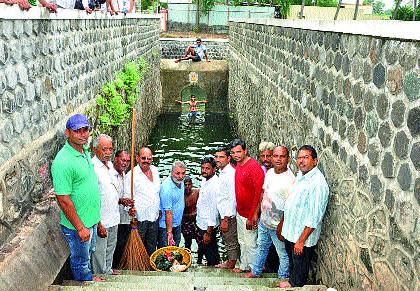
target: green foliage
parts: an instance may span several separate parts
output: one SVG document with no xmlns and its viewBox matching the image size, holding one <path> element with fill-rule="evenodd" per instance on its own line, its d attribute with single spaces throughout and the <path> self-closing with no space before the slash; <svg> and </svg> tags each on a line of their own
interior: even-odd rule
<svg viewBox="0 0 420 291">
<path fill-rule="evenodd" d="M 412 7 L 408 5 L 404 5 L 404 6 L 399 7 L 398 11 L 397 9 L 396 20 L 411 21 L 413 17 L 413 9 Z M 420 7 L 417 7 L 416 11 L 416 15 L 415 19 L 418 20 L 420 20 Z"/>
<path fill-rule="evenodd" d="M 373 14 L 384 14 L 384 9 L 385 5 L 383 1 L 382 0 L 378 0 L 374 2 L 372 6 L 373 12 Z"/>
<path fill-rule="evenodd" d="M 291 5 L 301 5 L 302 3 L 302 1 L 300 0 L 291 0 Z M 313 4 L 312 0 L 305 0 L 305 6 L 312 6 Z"/>
<path fill-rule="evenodd" d="M 139 92 L 139 83 L 143 78 L 148 69 L 148 63 L 144 58 L 140 58 L 137 62 L 132 61 L 126 64 L 123 70 L 116 73 L 114 80 L 105 84 L 97 96 L 96 101 L 96 107 L 94 108 L 96 119 L 94 122 L 94 132 L 109 132 L 113 129 L 123 124 L 131 115 L 131 111 L 137 99 Z"/>
<path fill-rule="evenodd" d="M 149 7 L 152 6 L 152 0 L 142 0 L 141 3 L 141 10 L 148 10 Z"/>
<path fill-rule="evenodd" d="M 286 19 L 289 14 L 290 14 L 291 4 L 291 0 L 274 0 L 273 3 L 275 6 L 279 6 L 280 10 L 280 17 L 284 19 Z"/>
<path fill-rule="evenodd" d="M 199 3 L 200 15 L 207 15 L 208 13 L 214 6 L 217 1 L 215 0 L 200 0 L 198 1 Z M 193 0 L 193 3 L 197 5 L 197 0 Z"/>
<path fill-rule="evenodd" d="M 160 7 L 166 9 L 168 9 L 168 3 L 166 2 L 159 2 Z"/>
<path fill-rule="evenodd" d="M 372 4 L 376 1 L 372 0 L 363 0 L 363 5 L 367 5 Z"/>
<path fill-rule="evenodd" d="M 338 1 L 336 0 L 317 0 L 316 2 L 316 6 L 325 7 L 336 7 L 338 3 Z"/>
</svg>

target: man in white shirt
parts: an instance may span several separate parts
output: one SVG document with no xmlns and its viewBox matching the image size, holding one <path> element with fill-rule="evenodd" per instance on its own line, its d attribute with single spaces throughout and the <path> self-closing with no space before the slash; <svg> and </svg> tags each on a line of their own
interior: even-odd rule
<svg viewBox="0 0 420 291">
<path fill-rule="evenodd" d="M 138 164 L 133 170 L 134 172 L 133 178 L 134 206 L 136 210 L 136 214 L 138 221 L 138 229 L 142 240 L 148 254 L 151 255 L 156 249 L 157 244 L 160 213 L 160 199 L 159 195 L 160 187 L 160 179 L 158 169 L 151 164 L 153 160 L 152 151 L 146 147 L 142 147 L 136 156 L 136 160 Z M 131 173 L 128 171 L 125 183 L 125 189 L 126 197 L 130 197 L 130 193 Z"/>
<path fill-rule="evenodd" d="M 278 146 L 274 148 L 272 155 L 272 162 L 273 168 L 269 169 L 266 174 L 263 186 L 263 196 L 261 206 L 261 215 L 258 227 L 258 231 L 257 248 L 255 260 L 251 266 L 251 271 L 244 276 L 250 278 L 261 276 L 264 264 L 267 258 L 268 251 L 271 245 L 274 244 L 280 261 L 278 269 L 278 277 L 283 279 L 289 277 L 289 261 L 284 242 L 280 241 L 276 234 L 277 227 L 280 221 L 283 216 L 284 206 L 287 198 L 295 180 L 295 176 L 288 167 L 289 159 L 289 152 L 287 148 L 283 146 Z"/>
<path fill-rule="evenodd" d="M 216 162 L 213 157 L 205 157 L 201 163 L 201 171 L 203 178 L 201 184 L 199 197 L 197 203 L 197 211 L 196 222 L 198 229 L 198 236 L 199 246 L 206 258 L 208 266 L 214 266 L 220 262 L 220 256 L 218 251 L 217 238 L 217 234 L 219 223 L 216 198 L 218 194 L 220 185 L 219 178 L 215 175 L 216 169 Z"/>
<path fill-rule="evenodd" d="M 115 152 L 113 165 L 114 167 L 113 175 L 117 181 L 117 188 L 119 195 L 120 223 L 118 226 L 117 244 L 114 252 L 113 265 L 114 268 L 118 267 L 120 261 L 123 253 L 124 248 L 131 230 L 130 222 L 129 207 L 134 207 L 134 200 L 125 197 L 124 184 L 126 177 L 125 173 L 130 163 L 130 156 L 125 150 L 119 150 Z"/>
<path fill-rule="evenodd" d="M 120 221 L 119 203 L 119 194 L 117 188 L 117 182 L 113 173 L 114 169 L 111 160 L 113 152 L 112 139 L 107 135 L 101 134 L 94 140 L 93 145 L 95 156 L 92 160 L 96 174 L 98 178 L 99 187 L 101 198 L 101 220 L 98 224 L 96 249 L 92 257 L 92 266 L 94 274 L 114 274 L 115 272 L 112 268 L 114 250 L 116 246 L 118 225 Z"/>
<path fill-rule="evenodd" d="M 217 206 L 221 219 L 220 227 L 225 245 L 228 259 L 228 261 L 215 266 L 218 268 L 234 269 L 236 262 L 239 258 L 240 254 L 240 249 L 237 232 L 236 209 L 235 184 L 235 170 L 230 163 L 230 152 L 227 148 L 223 147 L 216 150 L 215 157 L 217 167 L 220 171 L 219 176 L 220 190 L 217 195 Z"/>
</svg>

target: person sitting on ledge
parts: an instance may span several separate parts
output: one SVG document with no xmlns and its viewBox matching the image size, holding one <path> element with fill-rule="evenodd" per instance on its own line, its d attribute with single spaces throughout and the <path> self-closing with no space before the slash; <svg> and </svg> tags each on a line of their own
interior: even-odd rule
<svg viewBox="0 0 420 291">
<path fill-rule="evenodd" d="M 193 62 L 197 62 L 201 61 L 205 56 L 207 62 L 209 62 L 208 56 L 207 54 L 206 47 L 202 42 L 200 38 L 197 38 L 196 43 L 195 45 L 192 45 L 187 48 L 185 52 L 184 56 L 174 61 L 176 62 L 174 63 L 178 63 L 185 60 L 190 60 L 190 58 Z"/>
</svg>

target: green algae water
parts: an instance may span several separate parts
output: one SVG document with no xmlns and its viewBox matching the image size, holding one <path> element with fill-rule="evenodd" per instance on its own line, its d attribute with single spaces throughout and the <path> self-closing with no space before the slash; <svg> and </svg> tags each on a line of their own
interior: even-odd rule
<svg viewBox="0 0 420 291">
<path fill-rule="evenodd" d="M 228 114 L 220 113 L 207 113 L 203 114 L 204 118 L 200 118 L 199 123 L 191 124 L 187 117 L 187 113 L 170 113 L 163 114 L 158 117 L 157 123 L 150 136 L 149 145 L 153 152 L 153 164 L 158 167 L 159 173 L 162 181 L 170 175 L 172 163 L 177 160 L 184 162 L 187 167 L 187 174 L 192 178 L 194 187 L 199 188 L 201 179 L 201 162 L 202 158 L 209 155 L 213 155 L 218 147 L 225 146 L 235 138 L 234 128 Z M 218 238 L 219 252 L 222 259 L 226 260 L 226 252 L 219 233 Z M 197 262 L 197 245 L 194 239 L 192 246 L 193 256 L 193 263 Z M 182 238 L 180 246 L 183 247 L 184 243 Z M 204 263 L 206 258 L 203 258 Z"/>
<path fill-rule="evenodd" d="M 218 147 L 226 145 L 236 137 L 233 126 L 228 114 L 220 113 L 207 113 L 203 114 L 204 118 L 200 118 L 198 123 L 193 124 L 189 123 L 186 113 L 168 113 L 159 116 L 156 125 L 151 134 L 149 142 L 149 147 L 153 150 L 154 165 L 158 167 L 161 179 L 163 179 L 170 175 L 172 163 L 177 159 L 185 163 L 187 167 L 187 173 L 193 180 L 194 187 L 198 187 L 201 180 L 201 172 L 200 163 L 203 157 L 213 154 Z"/>
</svg>

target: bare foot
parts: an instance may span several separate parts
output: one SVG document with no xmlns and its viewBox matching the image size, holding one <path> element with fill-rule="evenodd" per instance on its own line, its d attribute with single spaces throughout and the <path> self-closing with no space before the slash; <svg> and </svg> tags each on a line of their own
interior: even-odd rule
<svg viewBox="0 0 420 291">
<path fill-rule="evenodd" d="M 178 63 L 182 60 L 178 59 L 174 61 L 176 62 L 174 63 Z"/>
<path fill-rule="evenodd" d="M 93 281 L 98 282 L 102 282 L 106 281 L 105 278 L 97 276 L 93 276 Z"/>
<path fill-rule="evenodd" d="M 279 283 L 278 286 L 280 288 L 290 288 L 292 287 L 290 283 L 287 281 L 283 281 Z"/>
<path fill-rule="evenodd" d="M 121 275 L 121 271 L 116 269 L 112 269 L 112 275 Z"/>
<path fill-rule="evenodd" d="M 249 272 L 245 274 L 240 277 L 247 278 L 257 278 L 260 276 L 253 275 L 252 272 Z"/>
</svg>

